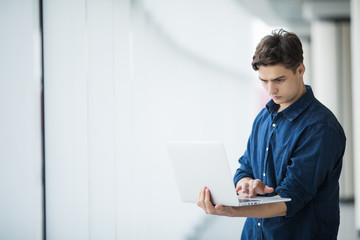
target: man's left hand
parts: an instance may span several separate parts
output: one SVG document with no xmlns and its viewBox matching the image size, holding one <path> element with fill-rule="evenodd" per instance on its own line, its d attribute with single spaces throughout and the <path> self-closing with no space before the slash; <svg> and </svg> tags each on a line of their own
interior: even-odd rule
<svg viewBox="0 0 360 240">
<path fill-rule="evenodd" d="M 225 216 L 232 217 L 233 215 L 233 208 L 229 206 L 217 205 L 214 206 L 212 202 L 211 203 L 210 191 L 207 187 L 203 187 L 200 191 L 197 202 L 197 205 L 205 211 L 205 213 L 209 214 Z"/>
</svg>

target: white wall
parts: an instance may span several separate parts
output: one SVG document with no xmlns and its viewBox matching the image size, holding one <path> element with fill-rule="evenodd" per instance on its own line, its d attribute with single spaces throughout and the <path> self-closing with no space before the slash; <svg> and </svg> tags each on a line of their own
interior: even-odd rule
<svg viewBox="0 0 360 240">
<path fill-rule="evenodd" d="M 350 43 L 350 22 L 322 21 L 318 20 L 312 22 L 312 28 L 311 32 L 312 42 L 312 78 L 311 82 L 314 90 L 315 96 L 333 112 L 343 127 L 347 138 L 347 144 L 344 156 L 342 172 L 340 178 L 340 198 L 346 200 L 354 198 L 354 186 L 353 182 L 354 177 L 353 170 L 354 163 L 353 156 L 353 146 L 352 137 L 353 133 L 352 118 L 351 70 Z"/>
<path fill-rule="evenodd" d="M 178 48 L 173 48 L 171 44 L 158 33 L 145 16 L 140 9 L 134 9 L 132 22 L 133 32 L 133 54 L 134 74 L 132 78 L 134 95 L 133 106 L 133 115 L 134 119 L 133 130 L 133 139 L 135 148 L 133 165 L 135 184 L 141 191 L 135 191 L 135 204 L 140 207 L 145 195 L 150 209 L 139 207 L 135 210 L 135 215 L 144 217 L 137 219 L 137 225 L 139 230 L 136 235 L 137 239 L 147 238 L 162 239 L 183 239 L 192 234 L 201 223 L 204 214 L 194 205 L 184 204 L 180 200 L 165 147 L 165 141 L 170 140 L 221 140 L 225 142 L 233 172 L 237 165 L 237 158 L 243 153 L 250 130 L 252 121 L 257 111 L 257 97 L 253 82 L 257 79 L 245 78 L 237 78 L 218 71 L 184 53 Z M 239 230 L 233 232 L 240 235 L 242 227 L 239 223 Z"/>
<path fill-rule="evenodd" d="M 181 203 L 167 155 L 165 141 L 175 139 L 208 140 L 222 140 L 225 144 L 232 172 L 238 167 L 237 159 L 244 152 L 252 121 L 256 114 L 263 95 L 258 93 L 257 82 L 250 65 L 252 51 L 248 48 L 253 35 L 251 16 L 246 15 L 232 0 L 222 4 L 215 1 L 184 4 L 181 11 L 172 10 L 172 25 L 182 20 L 187 6 L 194 6 L 197 11 L 187 14 L 188 25 L 194 23 L 195 28 L 176 29 L 169 25 L 171 33 L 162 28 L 169 18 L 164 19 L 157 8 L 151 17 L 143 6 L 129 0 L 79 0 L 73 1 L 43 0 L 44 40 L 46 200 L 46 239 L 185 239 L 196 235 L 205 215 L 194 205 Z M 0 2 L 0 24 L 2 30 L 0 64 L 1 129 L 0 174 L 2 196 L 0 200 L 0 239 L 43 239 L 42 185 L 41 58 L 38 1 L 27 2 L 18 0 Z M 223 16 L 209 25 L 206 19 L 211 19 L 218 5 L 222 8 Z M 242 39 L 245 29 L 249 36 Z M 241 229 L 241 225 L 236 233 L 240 237 Z M 187 37 L 179 39 L 180 33 Z"/>
<path fill-rule="evenodd" d="M 42 239 L 43 230 L 42 185 L 42 157 L 41 124 L 41 59 L 39 21 L 39 8 L 38 1 L 27 1 L 16 0 L 12 1 L 0 1 L 0 29 L 1 33 L 0 42 L 0 110 L 1 114 L 0 121 L 0 198 L 0 239 Z"/>
<path fill-rule="evenodd" d="M 112 49 L 112 39 L 109 35 L 112 31 L 112 1 L 50 1 L 44 1 L 44 57 L 45 99 L 46 161 L 47 237 L 53 239 L 114 239 L 115 229 L 114 150 L 113 100 L 114 96 L 113 84 Z"/>
<path fill-rule="evenodd" d="M 70 1 L 47 0 L 44 4 L 44 26 L 46 161 L 47 237 L 52 239 L 184 239 L 193 234 L 205 214 L 194 205 L 183 204 L 180 200 L 165 147 L 165 141 L 173 139 L 211 140 L 223 140 L 227 149 L 232 170 L 236 170 L 238 157 L 244 152 L 252 121 L 257 112 L 258 98 L 251 75 L 250 58 L 248 62 L 249 72 L 224 71 L 225 67 L 218 67 L 214 61 L 201 61 L 207 56 L 199 56 L 171 41 L 149 17 L 139 4 L 130 5 L 130 1 L 111 0 L 105 1 Z M 252 25 L 250 21 L 226 27 L 239 28 Z M 247 44 L 236 43 L 235 47 L 243 46 L 243 52 L 249 52 Z M 180 20 L 184 17 L 180 14 L 172 16 Z M 189 15 L 195 22 L 198 15 Z"/>
</svg>

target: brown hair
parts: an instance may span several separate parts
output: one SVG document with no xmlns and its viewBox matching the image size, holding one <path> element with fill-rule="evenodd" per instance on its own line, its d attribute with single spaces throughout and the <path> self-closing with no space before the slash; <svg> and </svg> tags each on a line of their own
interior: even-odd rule
<svg viewBox="0 0 360 240">
<path fill-rule="evenodd" d="M 255 71 L 259 70 L 259 66 L 265 66 L 281 64 L 285 67 L 295 72 L 297 68 L 303 61 L 303 54 L 302 45 L 300 40 L 296 34 L 281 29 L 272 31 L 272 34 L 264 37 L 257 46 L 255 53 L 253 57 L 252 66 Z"/>
</svg>

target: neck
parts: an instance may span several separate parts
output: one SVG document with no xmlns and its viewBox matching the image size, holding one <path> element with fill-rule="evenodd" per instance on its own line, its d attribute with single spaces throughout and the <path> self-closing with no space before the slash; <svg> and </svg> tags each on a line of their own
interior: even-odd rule
<svg viewBox="0 0 360 240">
<path fill-rule="evenodd" d="M 294 98 L 293 102 L 290 102 L 292 103 L 287 105 L 281 104 L 280 105 L 280 106 L 278 110 L 276 111 L 279 112 L 280 112 L 291 105 L 295 102 L 302 96 L 307 92 L 307 90 L 305 85 L 304 83 L 301 87 L 301 91 L 300 89 L 299 93 L 296 98 Z"/>
</svg>

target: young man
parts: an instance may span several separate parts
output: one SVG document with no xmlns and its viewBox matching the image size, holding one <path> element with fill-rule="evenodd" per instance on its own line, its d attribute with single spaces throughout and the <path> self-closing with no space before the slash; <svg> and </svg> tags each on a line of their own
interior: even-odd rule
<svg viewBox="0 0 360 240">
<path fill-rule="evenodd" d="M 205 187 L 201 189 L 198 199 L 198 206 L 204 209 L 205 213 L 234 217 L 248 217 L 244 226 L 241 239 L 336 239 L 339 225 L 339 186 L 338 182 L 341 170 L 346 138 L 342 128 L 334 115 L 314 97 L 311 87 L 304 85 L 303 79 L 304 71 L 302 44 L 296 35 L 281 29 L 263 38 L 257 47 L 253 59 L 252 66 L 258 73 L 262 85 L 271 98 L 264 109 L 259 113 L 255 120 L 245 153 L 239 160 L 240 166 L 235 173 L 234 180 L 237 193 L 247 193 L 251 197 L 258 194 L 264 194 L 268 196 L 279 196 L 293 199 L 289 202 L 241 207 L 231 207 L 219 205 L 213 206 L 210 200 L 210 191 Z"/>
</svg>

